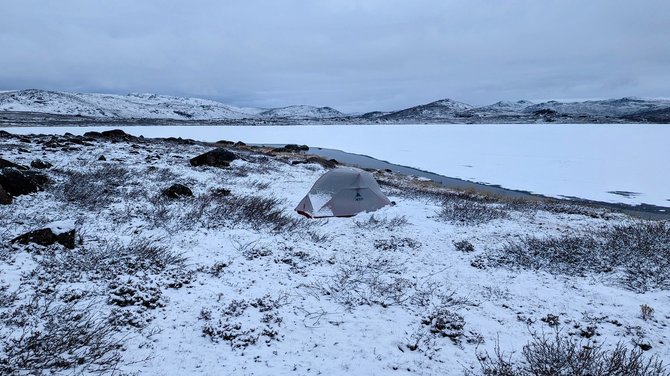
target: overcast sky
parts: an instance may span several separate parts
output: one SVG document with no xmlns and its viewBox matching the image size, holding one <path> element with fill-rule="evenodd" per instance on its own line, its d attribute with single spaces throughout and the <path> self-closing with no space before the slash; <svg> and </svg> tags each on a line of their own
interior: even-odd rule
<svg viewBox="0 0 670 376">
<path fill-rule="evenodd" d="M 329 105 L 344 111 L 390 110 L 448 97 L 476 105 L 489 104 L 499 100 L 538 99 L 605 98 L 628 96 L 670 97 L 670 0 L 619 1 L 615 0 L 401 0 L 192 0 L 188 1 L 118 0 L 2 0 L 0 28 L 0 90 L 35 88 L 67 91 L 116 93 L 143 92 L 212 98 L 236 105 L 270 107 L 294 104 Z"/>
</svg>

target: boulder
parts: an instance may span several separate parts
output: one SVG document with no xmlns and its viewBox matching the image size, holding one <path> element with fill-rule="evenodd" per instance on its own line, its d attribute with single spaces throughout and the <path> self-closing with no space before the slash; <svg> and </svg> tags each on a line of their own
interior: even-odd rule
<svg viewBox="0 0 670 376">
<path fill-rule="evenodd" d="M 107 160 L 105 156 L 104 155 L 100 155 L 98 158 L 98 161 L 105 161 Z"/>
<path fill-rule="evenodd" d="M 103 137 L 102 133 L 95 131 L 88 131 L 90 132 L 85 132 L 83 136 L 92 140 L 96 138 L 99 138 Z"/>
<path fill-rule="evenodd" d="M 30 171 L 20 171 L 14 168 L 4 168 L 0 170 L 0 184 L 10 196 L 16 196 L 33 193 L 42 190 L 43 188 L 49 181 L 48 177 L 39 173 Z"/>
<path fill-rule="evenodd" d="M 58 243 L 69 249 L 73 249 L 75 246 L 75 231 L 74 229 L 58 234 L 54 233 L 51 228 L 44 228 L 42 229 L 34 230 L 14 238 L 11 242 L 15 243 L 26 244 L 32 243 L 44 246 L 52 245 Z"/>
<path fill-rule="evenodd" d="M 193 166 L 204 166 L 202 165 L 217 167 L 228 167 L 233 160 L 237 159 L 237 156 L 233 153 L 223 148 L 217 148 L 215 149 L 195 157 L 190 160 L 190 164 Z"/>
<path fill-rule="evenodd" d="M 337 167 L 338 163 L 338 161 L 334 159 L 327 160 L 327 159 L 319 157 L 310 157 L 306 159 L 306 163 L 314 163 L 319 164 L 323 167 L 328 169 Z"/>
<path fill-rule="evenodd" d="M 310 148 L 306 145 L 288 144 L 283 147 L 277 148 L 272 149 L 272 152 L 279 153 L 293 153 L 310 150 L 308 149 Z"/>
<path fill-rule="evenodd" d="M 28 168 L 24 166 L 19 165 L 4 159 L 0 158 L 0 169 L 9 167 L 14 168 L 21 170 L 27 170 Z"/>
<path fill-rule="evenodd" d="M 123 138 L 129 135 L 123 131 L 119 129 L 115 129 L 113 130 L 106 131 L 100 132 L 100 133 L 102 137 L 113 138 Z"/>
<path fill-rule="evenodd" d="M 37 160 L 33 160 L 30 165 L 31 165 L 32 168 L 41 169 L 47 169 L 52 167 L 52 164 L 51 164 L 40 159 L 35 159 Z"/>
<path fill-rule="evenodd" d="M 162 191 L 163 196 L 170 198 L 190 197 L 193 196 L 191 189 L 181 184 L 174 184 L 166 189 Z"/>
<path fill-rule="evenodd" d="M 7 193 L 1 185 L 0 186 L 0 205 L 8 205 L 12 203 L 13 201 L 12 197 Z"/>
</svg>

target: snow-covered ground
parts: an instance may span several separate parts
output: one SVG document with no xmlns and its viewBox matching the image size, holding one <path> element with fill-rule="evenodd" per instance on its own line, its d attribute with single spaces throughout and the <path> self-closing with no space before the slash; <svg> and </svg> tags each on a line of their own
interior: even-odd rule
<svg viewBox="0 0 670 376">
<path fill-rule="evenodd" d="M 124 127 L 125 131 L 133 135 L 151 137 L 181 137 L 206 141 L 229 140 L 260 144 L 296 143 L 367 155 L 393 163 L 417 168 L 451 177 L 480 182 L 557 197 L 564 196 L 636 205 L 643 203 L 661 206 L 670 206 L 670 174 L 668 174 L 670 129 L 669 125 L 624 125 L 620 124 L 560 125 L 391 125 L 321 126 L 218 126 L 214 127 L 174 126 Z M 86 131 L 105 128 L 84 128 L 51 127 L 47 128 L 10 128 L 14 133 L 65 133 L 82 134 Z"/>
<path fill-rule="evenodd" d="M 383 190 L 397 205 L 352 217 L 313 221 L 298 216 L 292 209 L 325 170 L 319 164 L 293 164 L 305 158 L 287 153 L 274 157 L 247 150 L 235 150 L 239 158 L 229 168 L 191 167 L 187 160 L 212 148 L 206 146 L 135 139 L 117 142 L 45 136 L 38 139 L 0 139 L 0 157 L 27 166 L 37 157 L 54 165 L 44 172 L 54 181 L 44 192 L 16 197 L 13 203 L 0 208 L 0 338 L 12 338 L 25 345 L 24 333 L 40 336 L 61 335 L 52 326 L 38 332 L 53 306 L 73 304 L 98 318 L 101 330 L 113 326 L 123 347 L 118 372 L 147 375 L 224 374 L 247 375 L 462 375 L 465 369 L 480 372 L 477 356 L 499 347 L 516 358 L 533 333 L 552 333 L 555 325 L 565 335 L 611 348 L 620 340 L 626 347 L 652 346 L 644 355 L 670 360 L 670 298 L 666 282 L 643 293 L 629 288 L 621 280 L 623 269 L 571 275 L 482 264 L 508 244 L 530 236 L 587 236 L 618 225 L 639 224 L 638 220 L 602 210 L 542 206 L 525 208 L 519 203 L 465 201 L 424 181 L 376 172 Z M 463 152 L 480 151 L 516 138 L 488 128 L 401 127 L 319 128 L 323 133 L 301 128 L 310 137 L 298 138 L 298 128 L 187 128 L 178 133 L 173 129 L 127 129 L 130 133 L 207 139 L 223 138 L 253 142 L 302 142 L 363 152 L 362 144 L 391 156 L 407 157 L 430 152 L 435 168 L 460 155 L 449 151 L 467 131 L 480 132 L 481 144 L 459 149 Z M 74 250 L 8 244 L 9 240 L 28 231 L 67 224 L 76 229 L 80 241 Z M 446 201 L 496 214 L 487 220 L 462 223 L 441 214 Z M 501 147 L 493 155 L 504 161 L 529 162 L 542 148 L 536 145 L 521 151 Z M 175 182 L 192 188 L 195 197 L 172 200 L 161 198 L 160 191 Z M 263 212 L 244 210 L 257 199 L 278 199 L 269 209 L 279 209 L 278 216 L 264 217 Z M 185 257 L 183 264 L 137 246 L 138 242 Z M 557 128 L 539 128 L 548 133 L 535 139 L 565 143 Z M 588 150 L 575 149 L 575 161 L 595 159 Z M 573 131 L 570 139 L 591 138 L 587 127 Z M 389 134 L 405 135 L 404 142 L 384 146 Z M 33 296 L 50 297 L 56 301 L 47 309 Z M 21 328 L 8 312 L 31 318 Z M 640 305 L 652 307 L 655 313 L 642 318 Z M 549 151 L 541 162 L 566 157 Z M 455 246 L 458 241 L 468 241 L 474 248 Z M 429 135 L 446 137 L 442 141 L 425 138 Z M 504 128 L 519 137 L 519 128 Z M 230 189 L 230 196 L 220 193 L 222 188 Z"/>
</svg>

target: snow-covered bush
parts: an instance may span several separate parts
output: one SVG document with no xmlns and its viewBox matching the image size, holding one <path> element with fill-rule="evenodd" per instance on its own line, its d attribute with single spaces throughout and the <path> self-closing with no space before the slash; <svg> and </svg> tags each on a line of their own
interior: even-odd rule
<svg viewBox="0 0 670 376">
<path fill-rule="evenodd" d="M 36 296 L 26 303 L 0 315 L 0 320 L 4 326 L 16 329 L 8 335 L 3 335 L 0 341 L 0 374 L 39 374 L 66 370 L 72 374 L 95 373 L 109 373 L 113 371 L 121 359 L 120 350 L 122 346 L 115 329 L 107 320 L 97 317 L 92 307 L 78 307 L 75 303 L 63 304 L 53 300 L 46 300 L 42 297 Z"/>
<path fill-rule="evenodd" d="M 487 204 L 472 200 L 460 199 L 447 199 L 442 201 L 442 205 L 438 215 L 441 219 L 463 225 L 476 225 L 499 219 L 504 219 L 509 217 L 509 213 L 495 204 Z"/>
<path fill-rule="evenodd" d="M 456 250 L 461 252 L 468 253 L 474 252 L 474 246 L 469 241 L 465 240 L 461 240 L 453 243 Z"/>
<path fill-rule="evenodd" d="M 647 358 L 640 349 L 631 349 L 619 342 L 611 351 L 593 342 L 585 342 L 571 337 L 556 329 L 553 335 L 540 334 L 533 334 L 533 338 L 523 347 L 520 359 L 504 353 L 497 346 L 493 355 L 486 353 L 479 355 L 482 375 L 491 376 L 548 376 L 563 375 L 586 376 L 666 376 L 670 374 L 660 358 L 655 356 Z"/>
<path fill-rule="evenodd" d="M 138 238 L 127 244 L 112 242 L 102 245 L 85 245 L 71 250 L 65 249 L 45 252 L 44 257 L 37 260 L 42 270 L 55 278 L 63 278 L 67 277 L 71 280 L 77 280 L 81 278 L 86 278 L 94 280 L 109 280 L 120 275 L 134 275 L 140 272 L 152 274 L 158 274 L 170 268 L 183 266 L 186 259 L 180 254 L 170 249 L 159 241 L 143 238 Z"/>
<path fill-rule="evenodd" d="M 262 341 L 268 345 L 273 341 L 280 340 L 283 336 L 277 331 L 282 324 L 283 320 L 278 311 L 283 305 L 287 304 L 288 297 L 284 294 L 274 297 L 267 294 L 262 297 L 249 300 L 233 300 L 227 305 L 212 309 L 208 308 L 202 308 L 199 319 L 204 321 L 202 332 L 203 336 L 210 338 L 214 343 L 224 341 L 233 348 L 242 349 Z"/>
<path fill-rule="evenodd" d="M 417 249 L 422 245 L 417 241 L 408 237 L 400 237 L 392 236 L 388 239 L 377 239 L 373 241 L 374 248 L 380 251 L 402 251 L 413 250 Z"/>
<path fill-rule="evenodd" d="M 99 210 L 112 202 L 122 196 L 121 187 L 127 183 L 129 176 L 129 170 L 124 166 L 112 164 L 104 164 L 103 166 L 88 170 L 84 169 L 83 171 L 67 170 L 61 172 L 65 177 L 63 182 L 53 188 L 56 195 L 66 201 L 90 210 Z"/>
<path fill-rule="evenodd" d="M 381 228 L 386 228 L 392 230 L 397 229 L 404 226 L 408 224 L 408 220 L 405 216 L 383 217 L 377 217 L 373 214 L 365 220 L 354 220 L 354 222 L 359 228 L 367 230 L 375 230 Z"/>
<path fill-rule="evenodd" d="M 267 197 L 252 195 L 247 196 L 234 194 L 224 195 L 213 192 L 195 198 L 191 208 L 186 215 L 186 219 L 191 222 L 200 222 L 205 228 L 226 227 L 232 227 L 244 224 L 255 230 L 268 230 L 275 233 L 295 230 L 301 226 L 309 226 L 305 219 L 296 217 L 291 210 L 287 210 L 285 203 L 276 197 Z"/>
<path fill-rule="evenodd" d="M 416 287 L 416 283 L 404 277 L 405 267 L 385 257 L 378 257 L 365 260 L 350 259 L 341 263 L 333 276 L 314 282 L 311 287 L 323 294 L 328 296 L 338 303 L 350 308 L 361 305 L 380 305 L 385 307 L 402 304 L 410 300 Z"/>
<path fill-rule="evenodd" d="M 635 224 L 618 226 L 599 232 L 548 238 L 528 237 L 520 241 L 508 243 L 500 251 L 485 256 L 494 266 L 517 267 L 538 270 L 543 270 L 553 273 L 584 276 L 590 273 L 618 273 L 619 279 L 625 286 L 635 291 L 645 291 L 670 287 L 670 224 L 663 222 L 640 222 Z"/>
</svg>

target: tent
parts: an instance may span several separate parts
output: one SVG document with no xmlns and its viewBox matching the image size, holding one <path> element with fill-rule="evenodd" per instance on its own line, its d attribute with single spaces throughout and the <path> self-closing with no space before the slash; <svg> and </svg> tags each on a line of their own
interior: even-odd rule
<svg viewBox="0 0 670 376">
<path fill-rule="evenodd" d="M 299 213 L 310 218 L 335 217 L 349 217 L 361 212 L 373 211 L 392 203 L 383 193 L 371 173 L 355 168 L 347 167 L 330 170 L 318 179 L 308 193 L 300 202 L 295 210 Z"/>
</svg>

